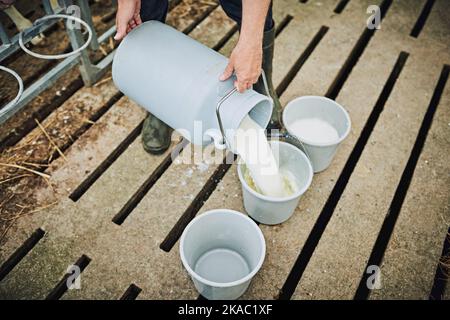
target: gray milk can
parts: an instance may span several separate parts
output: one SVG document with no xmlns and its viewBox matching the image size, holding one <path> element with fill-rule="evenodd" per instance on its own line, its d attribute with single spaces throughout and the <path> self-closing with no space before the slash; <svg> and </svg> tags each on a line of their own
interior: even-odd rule
<svg viewBox="0 0 450 320">
<path fill-rule="evenodd" d="M 216 147 L 222 149 L 227 147 L 227 142 L 233 141 L 233 132 L 247 114 L 264 128 L 269 122 L 273 106 L 272 99 L 253 90 L 240 93 L 234 88 L 234 77 L 223 82 L 218 80 L 229 60 L 222 55 L 178 31 L 171 27 L 157 21 L 150 21 L 142 24 L 127 35 L 118 48 L 113 61 L 112 72 L 114 83 L 123 93 L 173 128 L 194 144 L 205 145 L 214 142 Z M 267 84 L 263 75 L 264 82 L 267 90 Z"/>
</svg>

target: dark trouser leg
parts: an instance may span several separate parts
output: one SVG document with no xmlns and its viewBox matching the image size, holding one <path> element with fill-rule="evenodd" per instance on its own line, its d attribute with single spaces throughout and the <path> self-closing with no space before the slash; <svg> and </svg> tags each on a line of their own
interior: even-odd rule
<svg viewBox="0 0 450 320">
<path fill-rule="evenodd" d="M 239 26 L 239 28 L 241 27 L 242 17 L 242 0 L 219 0 L 220 4 L 227 15 L 229 17 L 236 22 Z M 264 29 L 264 31 L 268 31 L 272 29 L 274 25 L 274 22 L 272 16 L 272 4 L 271 2 L 269 9 L 266 19 Z"/>
<path fill-rule="evenodd" d="M 268 128 L 269 129 L 281 128 L 281 112 L 282 108 L 278 97 L 274 89 L 272 81 L 272 64 L 274 51 L 275 29 L 275 24 L 272 17 L 272 4 L 271 4 L 265 21 L 263 43 L 263 57 L 262 68 L 265 72 L 268 84 L 269 93 L 274 102 L 274 108 Z M 241 28 L 242 14 L 242 0 L 220 0 L 220 4 L 228 16 L 235 21 Z M 260 77 L 257 83 L 253 87 L 254 90 L 262 94 L 267 94 L 263 84 L 262 77 Z"/>
<path fill-rule="evenodd" d="M 159 154 L 165 152 L 168 148 L 170 146 L 172 129 L 156 117 L 149 113 L 143 124 L 142 135 L 142 141 L 144 149 L 148 152 L 154 154 Z M 142 0 L 140 13 L 142 21 L 157 20 L 161 22 L 165 22 L 168 8 L 168 0 Z"/>
<path fill-rule="evenodd" d="M 141 0 L 141 8 L 140 13 L 142 21 L 144 22 L 152 20 L 157 20 L 164 23 L 167 15 L 168 5 L 168 0 Z"/>
<path fill-rule="evenodd" d="M 270 130 L 273 129 L 281 129 L 281 119 L 282 107 L 277 94 L 274 88 L 272 80 L 273 60 L 274 50 L 275 30 L 274 26 L 272 29 L 264 32 L 263 43 L 263 55 L 262 68 L 264 71 L 266 76 L 269 93 L 273 100 L 273 110 L 270 122 L 267 128 Z M 258 92 L 267 95 L 262 78 L 260 77 L 257 83 L 253 86 L 254 90 Z"/>
</svg>

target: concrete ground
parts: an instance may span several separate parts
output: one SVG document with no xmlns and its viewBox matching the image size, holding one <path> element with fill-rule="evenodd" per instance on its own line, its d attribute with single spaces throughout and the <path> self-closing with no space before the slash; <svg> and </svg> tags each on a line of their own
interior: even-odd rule
<svg viewBox="0 0 450 320">
<path fill-rule="evenodd" d="M 312 185 L 302 198 L 293 216 L 283 224 L 275 226 L 260 226 L 266 240 L 267 252 L 265 261 L 243 298 L 248 299 L 290 298 L 295 299 L 428 299 L 436 283 L 435 276 L 450 223 L 450 82 L 446 82 L 450 67 L 450 8 L 445 0 L 436 0 L 428 17 L 420 18 L 426 1 L 350 0 L 311 0 L 301 3 L 296 0 L 279 0 L 274 2 L 274 16 L 279 28 L 276 40 L 273 80 L 284 106 L 295 97 L 307 95 L 327 95 L 345 107 L 352 119 L 352 131 L 340 147 L 330 168 L 314 176 Z M 208 159 L 226 156 L 211 147 L 195 152 L 190 144 L 184 145 L 176 135 L 170 150 L 157 157 L 144 152 L 140 143 L 139 127 L 145 117 L 144 110 L 118 92 L 110 80 L 98 86 L 80 89 L 49 116 L 57 119 L 64 109 L 75 105 L 94 114 L 114 97 L 118 99 L 64 150 L 64 155 L 53 160 L 43 172 L 48 176 L 48 182 L 30 186 L 31 202 L 52 204 L 25 215 L 18 215 L 3 241 L 0 252 L 0 298 L 119 299 L 132 284 L 140 289 L 137 299 L 196 299 L 198 294 L 179 260 L 178 241 L 180 233 L 194 216 L 215 208 L 227 208 L 245 212 L 235 164 L 229 166 L 210 163 Z M 182 15 L 182 6 L 197 4 L 183 0 L 169 12 L 168 23 L 224 55 L 229 55 L 238 37 L 235 26 L 214 0 L 199 6 L 191 15 Z M 67 290 L 64 286 L 69 266 L 77 261 L 82 267 L 81 289 Z M 381 278 L 379 289 L 369 290 L 364 286 L 367 267 L 373 264 L 379 267 Z M 382 13 L 381 29 L 370 31 L 366 25 L 369 5 L 379 5 Z M 34 139 L 42 139 L 38 128 L 17 143 L 28 146 Z M 184 164 L 182 159 L 199 157 L 198 152 L 210 155 L 202 163 Z M 170 159 L 170 151 L 181 146 L 185 147 L 174 163 Z M 340 4 L 346 4 L 341 12 L 335 8 Z"/>
</svg>

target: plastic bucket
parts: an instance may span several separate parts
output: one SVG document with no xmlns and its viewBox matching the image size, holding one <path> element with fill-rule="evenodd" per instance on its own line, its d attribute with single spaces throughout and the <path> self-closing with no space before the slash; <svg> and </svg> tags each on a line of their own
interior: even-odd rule
<svg viewBox="0 0 450 320">
<path fill-rule="evenodd" d="M 331 163 L 339 145 L 349 134 L 351 127 L 351 121 L 347 112 L 343 107 L 333 100 L 324 97 L 316 96 L 304 96 L 293 100 L 285 107 L 282 115 L 283 123 L 288 132 L 303 143 L 305 150 L 309 157 L 315 173 L 320 172 L 328 168 Z M 307 118 L 317 118 L 327 122 L 337 130 L 339 136 L 337 140 L 326 143 L 316 143 L 295 135 L 295 133 L 292 129 L 292 123 L 297 120 Z"/>
<path fill-rule="evenodd" d="M 220 300 L 237 299 L 245 292 L 252 279 L 261 267 L 264 260 L 266 247 L 263 235 L 257 224 L 245 215 L 236 211 L 224 209 L 218 209 L 209 211 L 194 218 L 185 229 L 181 237 L 180 246 L 180 254 L 183 265 L 191 277 L 198 292 L 207 299 Z"/>
<path fill-rule="evenodd" d="M 237 168 L 239 179 L 242 185 L 243 199 L 245 209 L 250 216 L 257 221 L 263 224 L 273 225 L 282 223 L 290 218 L 298 205 L 300 199 L 309 187 L 312 181 L 313 175 L 313 170 L 310 162 L 305 154 L 297 147 L 289 143 L 281 141 L 270 141 L 272 149 L 279 152 L 273 152 L 281 168 L 285 169 L 291 172 L 295 178 L 298 188 L 297 192 L 290 196 L 281 198 L 262 195 L 250 187 L 244 179 L 244 174 L 245 164 L 239 164 Z"/>
</svg>

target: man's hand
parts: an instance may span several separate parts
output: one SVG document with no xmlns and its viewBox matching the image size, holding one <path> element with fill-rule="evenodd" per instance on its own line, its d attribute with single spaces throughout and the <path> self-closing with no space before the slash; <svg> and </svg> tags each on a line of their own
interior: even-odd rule
<svg viewBox="0 0 450 320">
<path fill-rule="evenodd" d="M 117 32 L 113 39 L 118 40 L 123 39 L 126 35 L 130 31 L 142 23 L 141 17 L 140 16 L 141 0 L 118 0 L 118 8 L 116 16 L 116 24 Z"/>
<path fill-rule="evenodd" d="M 221 81 L 227 80 L 235 72 L 237 79 L 234 85 L 241 93 L 250 88 L 253 84 L 257 82 L 262 69 L 262 47 L 264 26 L 268 10 L 270 4 L 270 0 L 242 0 L 242 5 L 243 9 L 242 16 L 242 23 L 239 40 L 230 57 L 229 62 L 224 72 L 220 78 Z"/>
<path fill-rule="evenodd" d="M 232 52 L 229 62 L 224 72 L 220 78 L 221 81 L 226 80 L 232 76 L 233 72 L 236 74 L 237 80 L 234 85 L 241 93 L 248 89 L 250 89 L 253 84 L 257 82 L 261 73 L 262 59 L 262 44 L 258 41 L 251 43 L 247 42 L 243 44 L 240 40 Z"/>
</svg>

